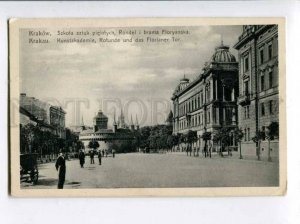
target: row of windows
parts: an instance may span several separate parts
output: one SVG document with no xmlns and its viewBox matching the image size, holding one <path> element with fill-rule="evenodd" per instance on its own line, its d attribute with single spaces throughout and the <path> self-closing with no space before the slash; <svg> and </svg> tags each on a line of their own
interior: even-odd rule
<svg viewBox="0 0 300 224">
<path fill-rule="evenodd" d="M 270 115 L 274 114 L 274 102 L 275 101 L 271 100 L 270 101 L 265 104 L 266 103 L 261 103 L 261 116 L 265 116 L 266 114 L 266 107 L 267 105 L 268 109 Z"/>
<path fill-rule="evenodd" d="M 186 119 L 179 121 L 179 130 L 185 129 L 189 127 L 194 127 L 199 126 L 204 124 L 204 113 L 202 112 L 191 116 L 189 121 L 186 120 Z M 224 110 L 225 114 L 223 123 L 227 125 L 232 125 L 234 120 L 233 118 L 235 117 L 234 108 L 230 107 L 229 107 Z M 210 124 L 212 120 L 215 124 L 217 121 L 217 110 L 216 108 L 212 108 L 212 113 L 212 115 L 210 110 L 208 110 L 206 112 L 206 124 Z"/>
<path fill-rule="evenodd" d="M 250 128 L 244 128 L 243 133 L 244 131 L 244 141 L 252 141 L 252 140 L 250 136 Z M 265 136 L 264 134 L 262 140 L 266 140 L 266 127 L 264 126 L 262 126 L 261 131 L 265 133 Z"/>
<path fill-rule="evenodd" d="M 267 73 L 268 74 L 261 73 L 260 80 L 260 91 L 263 91 L 267 89 L 273 88 L 275 86 L 274 83 L 274 72 L 272 70 Z M 265 79 L 267 78 L 268 80 Z M 269 82 L 266 82 L 267 81 Z"/>
<path fill-rule="evenodd" d="M 260 64 L 262 64 L 267 60 L 271 60 L 274 55 L 273 54 L 273 47 L 272 43 L 271 43 L 266 46 L 268 47 L 264 47 L 260 48 L 259 53 L 259 60 Z M 266 56 L 268 57 L 265 57 Z"/>
<path fill-rule="evenodd" d="M 275 81 L 274 75 L 274 71 L 272 70 L 271 70 L 266 73 L 261 73 L 260 76 L 260 82 L 259 87 L 260 91 L 264 91 L 268 89 L 270 89 L 276 86 Z M 249 80 L 245 80 L 244 83 L 244 91 L 243 95 L 248 95 L 250 93 L 250 89 Z"/>
<path fill-rule="evenodd" d="M 201 114 L 193 115 L 191 118 L 190 123 L 191 127 L 200 126 L 198 125 L 203 125 L 204 121 L 204 117 L 202 112 Z M 181 130 L 187 128 L 188 128 L 188 122 L 186 119 L 184 120 L 179 121 L 179 129 Z"/>
<path fill-rule="evenodd" d="M 261 47 L 259 50 L 259 64 L 263 64 L 265 61 L 270 60 L 273 58 L 274 54 L 273 48 L 273 44 L 271 43 L 270 43 L 266 46 L 268 47 Z M 249 59 L 249 55 L 248 55 L 243 58 L 243 71 L 245 72 L 249 71 L 250 67 Z"/>
<path fill-rule="evenodd" d="M 199 113 L 195 115 L 193 115 L 191 116 L 190 121 L 190 126 L 193 127 L 200 126 L 204 124 L 204 115 L 203 113 Z M 185 119 L 180 121 L 179 122 L 179 130 L 185 129 L 189 127 L 188 121 Z M 210 111 L 207 111 L 207 124 L 209 124 L 211 119 L 211 115 Z"/>
<path fill-rule="evenodd" d="M 184 102 L 182 102 L 179 106 L 179 116 L 181 116 L 189 112 L 191 112 L 197 109 L 199 109 L 203 106 L 205 102 L 204 103 L 204 98 L 203 91 L 201 91 L 201 92 L 193 96 Z M 207 102 L 210 97 L 210 91 L 207 91 L 206 98 L 207 96 Z"/>
<path fill-rule="evenodd" d="M 205 104 L 203 91 L 201 91 L 201 92 L 193 96 L 187 100 L 179 104 L 179 116 L 182 116 L 188 113 L 199 109 Z M 234 101 L 235 99 L 235 92 L 233 88 L 229 87 L 224 87 L 219 91 L 224 91 L 222 92 L 223 98 L 221 98 L 225 101 Z M 211 98 L 210 88 L 207 88 L 206 91 L 206 102 L 208 102 Z M 216 92 L 214 98 L 218 98 L 216 95 L 218 94 Z"/>
<path fill-rule="evenodd" d="M 266 103 L 266 102 L 260 104 L 260 108 L 261 116 L 265 116 L 266 114 L 266 107 L 267 107 L 269 115 L 273 115 L 274 113 L 274 102 L 275 101 L 271 100 Z M 250 106 L 248 105 L 249 106 L 244 106 L 244 119 L 249 119 L 250 117 Z"/>
</svg>

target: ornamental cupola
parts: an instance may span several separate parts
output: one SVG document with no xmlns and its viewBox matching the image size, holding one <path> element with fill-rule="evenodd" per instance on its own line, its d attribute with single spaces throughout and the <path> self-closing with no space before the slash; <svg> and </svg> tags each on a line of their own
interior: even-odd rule
<svg viewBox="0 0 300 224">
<path fill-rule="evenodd" d="M 220 63 L 227 63 L 236 62 L 236 59 L 234 55 L 230 53 L 229 48 L 229 46 L 224 46 L 222 41 L 221 45 L 215 48 L 215 51 L 211 58 L 211 62 Z"/>
</svg>

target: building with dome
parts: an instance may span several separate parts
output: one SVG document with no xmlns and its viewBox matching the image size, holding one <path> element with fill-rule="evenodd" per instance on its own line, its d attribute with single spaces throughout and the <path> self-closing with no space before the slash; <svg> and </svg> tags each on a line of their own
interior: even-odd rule
<svg viewBox="0 0 300 224">
<path fill-rule="evenodd" d="M 238 63 L 234 55 L 229 52 L 229 47 L 222 44 L 216 48 L 214 53 L 209 61 L 204 66 L 200 74 L 196 78 L 195 80 L 191 81 L 184 76 L 180 81 L 174 92 L 172 97 L 173 105 L 173 134 L 186 133 L 190 130 L 196 131 L 198 138 L 196 145 L 202 148 L 204 143 L 202 141 L 201 137 L 204 132 L 211 132 L 212 134 L 222 127 L 235 128 L 237 127 L 237 108 L 238 86 Z M 232 144 L 235 144 L 232 138 Z"/>
<path fill-rule="evenodd" d="M 125 150 L 134 151 L 134 147 L 137 147 L 132 144 L 136 137 L 139 130 L 139 125 L 136 117 L 136 124 L 133 124 L 132 117 L 131 118 L 131 124 L 129 125 L 125 124 L 125 120 L 122 110 L 118 122 L 116 121 L 114 116 L 113 128 L 109 129 L 107 124 L 108 122 L 108 118 L 100 109 L 93 120 L 93 128 L 82 126 L 81 130 L 79 134 L 79 140 L 83 142 L 85 150 L 88 151 L 90 150 L 88 146 L 90 141 L 97 141 L 100 146 L 97 150 L 104 150 L 109 151 L 113 148 L 118 151 L 124 152 L 124 147 L 129 148 Z"/>
</svg>

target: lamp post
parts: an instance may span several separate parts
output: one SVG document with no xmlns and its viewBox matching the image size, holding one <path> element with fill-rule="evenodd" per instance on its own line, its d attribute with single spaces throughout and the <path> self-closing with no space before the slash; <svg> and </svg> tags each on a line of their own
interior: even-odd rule
<svg viewBox="0 0 300 224">
<path fill-rule="evenodd" d="M 268 161 L 271 162 L 272 160 L 270 150 L 271 152 L 270 147 L 270 142 L 271 140 L 270 131 L 267 127 L 266 132 L 266 136 L 268 140 Z"/>
<path fill-rule="evenodd" d="M 239 143 L 238 144 L 240 157 L 239 155 L 240 160 L 241 159 L 243 159 L 241 147 L 241 142 L 243 138 L 244 134 L 241 129 L 237 128 L 235 128 L 233 133 L 235 142 Z"/>
</svg>

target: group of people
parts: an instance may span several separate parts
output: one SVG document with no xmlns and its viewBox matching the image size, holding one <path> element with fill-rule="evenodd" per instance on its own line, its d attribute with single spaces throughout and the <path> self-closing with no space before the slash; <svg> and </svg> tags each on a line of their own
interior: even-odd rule
<svg viewBox="0 0 300 224">
<path fill-rule="evenodd" d="M 193 153 L 194 158 L 195 156 L 199 156 L 200 148 L 201 147 L 193 147 L 190 145 L 188 145 L 184 150 L 186 151 L 187 155 L 188 156 L 192 156 L 192 151 Z M 211 152 L 212 146 L 210 145 L 211 146 L 206 146 L 204 147 L 202 152 L 205 158 L 206 157 L 211 157 Z"/>
<path fill-rule="evenodd" d="M 95 150 L 90 150 L 89 153 L 90 160 L 90 164 L 94 164 L 95 163 L 94 160 L 95 155 L 98 155 L 99 166 L 100 165 L 102 164 L 102 157 L 104 157 L 104 154 L 107 158 L 108 152 L 103 150 L 101 152 L 100 149 L 97 153 Z M 81 168 L 84 168 L 85 160 L 85 154 L 83 150 L 80 150 L 79 155 L 79 160 Z M 112 156 L 115 157 L 115 151 L 116 150 L 112 149 Z"/>
<path fill-rule="evenodd" d="M 89 152 L 90 160 L 90 164 L 94 164 L 95 163 L 94 160 L 95 155 L 98 154 L 99 165 L 103 164 L 102 163 L 102 153 L 99 151 L 98 153 L 93 150 L 90 150 Z M 86 156 L 84 151 L 82 150 L 80 150 L 79 155 L 78 155 L 81 168 L 84 168 L 85 160 L 85 156 Z"/>
<path fill-rule="evenodd" d="M 66 156 L 61 152 L 59 154 L 55 164 L 55 167 L 58 172 L 58 189 L 63 189 L 64 184 L 65 180 L 66 170 Z M 96 154 L 98 154 L 98 158 L 99 164 L 100 166 L 102 163 L 102 158 L 104 155 L 104 151 L 100 151 L 97 153 L 96 151 L 92 150 L 89 153 L 90 159 L 90 163 L 93 164 L 94 164 L 94 158 Z M 78 154 L 80 166 L 82 168 L 84 168 L 85 160 L 85 154 L 83 150 L 80 150 L 79 155 Z M 112 156 L 115 157 L 115 151 L 113 148 L 112 152 Z M 107 156 L 107 151 L 106 153 L 106 158 Z"/>
</svg>

